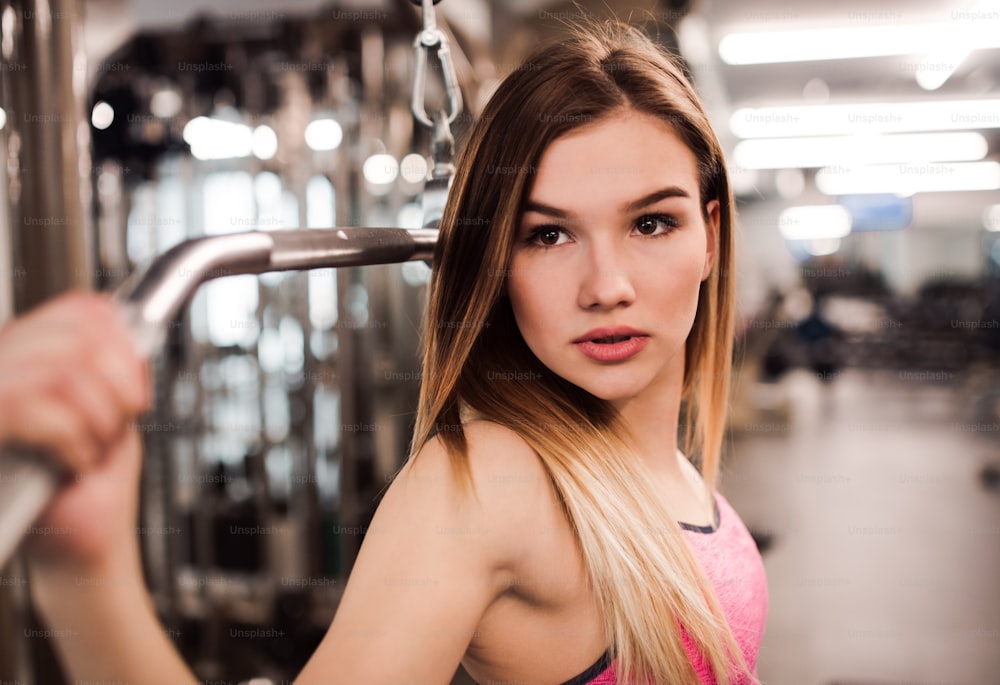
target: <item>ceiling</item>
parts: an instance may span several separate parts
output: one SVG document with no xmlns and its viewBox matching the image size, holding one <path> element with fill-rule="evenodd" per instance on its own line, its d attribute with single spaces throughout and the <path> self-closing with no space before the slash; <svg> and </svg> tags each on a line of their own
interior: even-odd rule
<svg viewBox="0 0 1000 685">
<path fill-rule="evenodd" d="M 941 88 L 929 92 L 918 85 L 915 74 L 925 56 L 923 46 L 913 54 L 803 62 L 745 65 L 726 64 L 719 56 L 719 42 L 730 33 L 746 31 L 775 31 L 838 27 L 870 29 L 925 23 L 941 27 L 941 33 L 987 28 L 1000 37 L 1000 18 L 971 23 L 967 17 L 977 0 L 841 0 L 837 2 L 762 0 L 443 0 L 437 9 L 462 38 L 467 60 L 460 65 L 460 81 L 482 77 L 482 55 L 490 56 L 495 64 L 515 63 L 540 39 L 554 33 L 581 11 L 641 21 L 651 19 L 677 25 L 682 51 L 691 68 L 696 85 L 727 151 L 733 151 L 737 140 L 728 127 L 731 114 L 740 107 L 1000 98 L 1000 48 L 978 49 L 968 55 Z M 397 13 L 411 12 L 410 25 L 416 22 L 409 0 L 173 0 L 86 0 L 85 42 L 92 66 L 139 31 L 172 31 L 183 38 L 185 26 L 195 17 L 215 16 L 222 22 L 267 22 L 302 15 L 313 17 L 320 8 L 373 11 L 399 26 Z M 895 243 L 899 232 L 879 240 L 864 235 L 863 246 L 886 272 L 898 272 L 899 287 L 917 284 L 951 251 L 956 255 L 948 267 L 959 273 L 974 273 L 983 267 L 980 245 L 985 207 L 1000 204 L 1000 191 L 926 192 L 912 196 L 913 235 L 921 236 L 906 249 Z M 807 169 L 798 180 L 800 190 L 782 194 L 780 172 L 753 173 L 744 188 L 741 222 L 763 256 L 758 261 L 784 252 L 776 230 L 779 213 L 789 204 L 829 204 L 837 200 L 818 193 L 814 169 Z M 1000 159 L 1000 127 L 981 129 L 988 142 L 988 160 Z M 927 40 L 926 53 L 941 48 L 934 33 Z M 786 40 L 771 38 L 760 43 L 782 45 Z M 918 269 L 916 254 L 927 263 Z M 738 169 L 731 163 L 735 184 Z"/>
<path fill-rule="evenodd" d="M 875 30 L 916 23 L 941 27 L 941 36 L 986 26 L 1000 37 L 1000 18 L 973 22 L 967 19 L 974 6 L 969 0 L 892 0 L 788 3 L 784 0 L 574 0 L 443 0 L 437 9 L 466 39 L 464 44 L 499 63 L 514 63 L 540 39 L 558 30 L 582 10 L 640 21 L 652 19 L 678 26 L 681 48 L 724 145 L 731 150 L 737 141 L 727 122 L 737 108 L 763 106 L 1000 98 L 1000 48 L 975 50 L 961 61 L 951 77 L 937 90 L 929 92 L 917 84 L 916 74 L 926 55 L 921 53 L 833 60 L 740 65 L 727 64 L 719 57 L 719 42 L 730 33 L 749 31 L 779 31 L 837 27 Z M 270 22 L 301 15 L 312 16 L 321 8 L 368 11 L 388 22 L 400 13 L 414 13 L 407 0 L 174 0 L 91 0 L 87 2 L 86 42 L 92 66 L 137 31 L 179 29 L 196 17 L 213 16 L 224 22 Z M 1000 127 L 984 128 L 991 159 L 996 159 L 1000 143 Z M 929 54 L 940 48 L 937 34 L 931 34 L 925 49 Z M 977 0 L 994 2 L 992 16 L 1000 16 L 1000 0 Z M 476 70 L 470 67 L 459 75 L 466 83 Z M 761 42 L 782 44 L 785 39 L 770 39 Z"/>
<path fill-rule="evenodd" d="M 922 54 L 769 65 L 728 66 L 721 71 L 730 100 L 741 103 L 784 102 L 802 98 L 804 89 L 811 79 L 820 78 L 828 85 L 831 100 L 856 101 L 927 97 L 927 93 L 917 85 L 914 75 Z M 931 22 L 946 27 L 960 22 L 972 3 L 952 0 L 882 0 L 874 4 L 850 0 L 833 3 L 784 3 L 773 0 L 755 0 L 747 2 L 708 0 L 700 11 L 707 20 L 713 45 L 717 45 L 726 33 L 744 30 L 778 31 L 788 29 L 839 27 L 870 27 Z M 979 95 L 1000 89 L 1000 50 L 974 50 L 939 91 L 940 95 L 950 97 L 957 94 Z M 937 46 L 927 45 L 928 53 Z M 1000 22 L 994 22 L 999 31 Z"/>
<path fill-rule="evenodd" d="M 926 22 L 954 23 L 955 13 L 970 9 L 968 0 L 879 0 L 876 4 L 859 0 L 790 3 L 784 0 L 701 0 L 697 2 L 642 0 L 589 0 L 578 3 L 540 0 L 444 0 L 439 9 L 456 24 L 467 16 L 478 22 L 484 13 L 468 11 L 473 6 L 489 6 L 498 32 L 510 25 L 542 32 L 546 24 L 557 27 L 561 16 L 571 16 L 579 6 L 607 15 L 609 10 L 618 16 L 674 20 L 686 12 L 669 7 L 691 5 L 691 13 L 704 20 L 703 51 L 708 63 L 702 65 L 713 72 L 729 105 L 800 102 L 807 86 L 822 93 L 828 90 L 830 101 L 860 101 L 890 98 L 922 98 L 928 95 L 914 81 L 916 55 L 797 63 L 732 66 L 723 64 L 717 54 L 718 41 L 729 32 L 745 30 L 777 30 L 834 26 L 857 27 Z M 342 0 L 332 3 L 321 0 L 170 0 L 88 0 L 86 32 L 88 52 L 97 59 L 137 30 L 181 25 L 194 16 L 209 14 L 225 19 L 240 18 L 249 22 L 256 14 L 261 20 L 316 11 L 323 6 L 398 12 L 399 0 Z M 974 51 L 937 93 L 943 97 L 1000 92 L 1000 49 Z M 816 79 L 821 79 L 827 88 L 818 85 Z"/>
</svg>

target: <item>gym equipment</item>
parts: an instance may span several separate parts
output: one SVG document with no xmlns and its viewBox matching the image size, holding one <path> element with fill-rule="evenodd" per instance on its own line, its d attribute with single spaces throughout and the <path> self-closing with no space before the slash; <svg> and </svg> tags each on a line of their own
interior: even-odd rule
<svg viewBox="0 0 1000 685">
<path fill-rule="evenodd" d="M 384 264 L 431 258 L 439 224 L 454 170 L 454 140 L 450 127 L 462 109 L 462 99 L 447 35 L 437 24 L 434 7 L 440 0 L 412 0 L 423 8 L 423 27 L 413 43 L 416 53 L 412 107 L 416 119 L 433 130 L 432 147 L 433 166 L 423 194 L 424 229 L 410 230 L 395 228 L 343 228 L 258 231 L 192 239 L 178 245 L 158 258 L 139 276 L 123 284 L 115 293 L 140 354 L 151 357 L 164 342 L 168 325 L 202 283 L 222 276 L 296 270 Z M 0 567 L 4 566 L 59 486 L 62 475 L 50 459 L 33 448 L 21 445 L 0 445 Z M 424 105 L 428 52 L 436 48 L 444 79 L 448 109 L 430 117 Z"/>
<path fill-rule="evenodd" d="M 278 231 L 255 231 L 193 239 L 176 246 L 157 259 L 136 280 L 124 283 L 115 294 L 139 352 L 147 357 L 156 352 L 165 339 L 167 328 L 182 306 L 203 282 L 224 276 L 281 271 L 394 263 L 431 258 L 438 233 L 434 229 L 365 228 L 331 228 Z M 50 460 L 33 449 L 20 446 L 7 446 L 0 455 L 0 568 L 4 565 L 58 487 L 61 476 Z"/>
</svg>

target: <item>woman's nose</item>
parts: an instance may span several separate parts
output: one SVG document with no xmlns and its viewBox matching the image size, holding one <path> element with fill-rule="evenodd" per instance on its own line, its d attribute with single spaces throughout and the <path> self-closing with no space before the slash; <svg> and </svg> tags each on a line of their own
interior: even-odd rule
<svg viewBox="0 0 1000 685">
<path fill-rule="evenodd" d="M 589 258 L 583 266 L 584 272 L 580 277 L 579 296 L 579 305 L 586 309 L 607 309 L 632 304 L 636 295 L 632 274 L 627 260 L 620 250 L 613 246 L 605 245 L 595 245 Z"/>
</svg>

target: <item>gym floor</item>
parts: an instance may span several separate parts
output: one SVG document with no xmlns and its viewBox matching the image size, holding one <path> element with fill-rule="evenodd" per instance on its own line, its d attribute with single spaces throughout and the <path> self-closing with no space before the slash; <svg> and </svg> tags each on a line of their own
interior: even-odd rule
<svg viewBox="0 0 1000 685">
<path fill-rule="evenodd" d="M 961 382 L 939 382 L 943 374 L 850 370 L 825 384 L 805 372 L 795 371 L 777 385 L 760 389 L 781 397 L 774 412 L 733 437 L 720 488 L 762 543 L 769 584 L 770 611 L 758 666 L 762 683 L 809 685 L 981 685 L 999 682 L 1000 664 L 1000 495 L 996 484 L 1000 453 L 1000 427 L 997 377 Z"/>
</svg>

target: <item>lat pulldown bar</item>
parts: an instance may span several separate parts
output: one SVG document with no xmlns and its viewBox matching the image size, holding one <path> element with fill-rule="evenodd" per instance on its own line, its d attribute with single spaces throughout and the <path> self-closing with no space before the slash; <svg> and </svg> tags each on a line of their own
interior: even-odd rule
<svg viewBox="0 0 1000 685">
<path fill-rule="evenodd" d="M 435 229 L 365 228 L 331 228 L 327 229 L 301 229 L 269 232 L 257 231 L 191 239 L 176 246 L 152 262 L 148 269 L 122 285 L 115 294 L 138 351 L 147 358 L 157 352 L 164 341 L 169 324 L 201 284 L 215 278 L 231 275 L 382 264 L 431 259 L 438 233 Z M 5 565 L 30 527 L 58 489 L 62 477 L 51 459 L 32 448 L 18 445 L 0 445 L 0 569 Z"/>
</svg>

